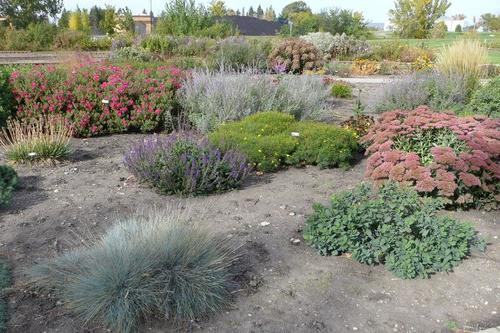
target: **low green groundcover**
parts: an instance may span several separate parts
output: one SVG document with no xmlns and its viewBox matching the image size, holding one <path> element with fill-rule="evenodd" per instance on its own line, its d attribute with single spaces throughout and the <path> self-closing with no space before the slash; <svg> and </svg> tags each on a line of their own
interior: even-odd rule
<svg viewBox="0 0 500 333">
<path fill-rule="evenodd" d="M 460 261 L 469 255 L 472 246 L 476 246 L 483 251 L 485 247 L 484 241 L 478 238 L 472 226 L 467 223 L 462 223 L 447 215 L 436 215 L 443 206 L 441 199 L 421 198 L 414 189 L 391 182 L 387 182 L 379 188 L 377 193 L 372 192 L 371 186 L 365 183 L 352 190 L 333 195 L 328 206 L 314 204 L 314 213 L 309 217 L 304 234 L 304 239 L 322 255 L 338 255 L 349 252 L 355 260 L 367 264 L 383 264 L 395 275 L 402 278 L 425 278 L 434 273 L 451 271 Z"/>
<path fill-rule="evenodd" d="M 273 171 L 285 165 L 317 165 L 323 168 L 334 167 L 347 167 L 352 161 L 355 153 L 360 149 L 353 131 L 336 126 L 319 122 L 307 121 L 298 121 L 291 115 L 278 112 L 261 112 L 249 116 L 240 121 L 228 122 L 222 125 L 215 131 L 209 135 L 210 140 L 224 150 L 235 149 L 246 155 L 250 164 L 258 171 Z"/>
<path fill-rule="evenodd" d="M 5 289 L 10 287 L 10 276 L 7 264 L 1 257 L 0 260 L 0 333 L 6 332 L 7 312 L 7 304 L 4 293 Z"/>
</svg>

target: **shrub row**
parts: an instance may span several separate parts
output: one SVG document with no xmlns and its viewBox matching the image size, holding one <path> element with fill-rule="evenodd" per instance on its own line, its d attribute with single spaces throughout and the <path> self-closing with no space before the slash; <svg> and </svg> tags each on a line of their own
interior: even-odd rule
<svg viewBox="0 0 500 333">
<path fill-rule="evenodd" d="M 353 155 L 358 149 L 358 144 L 352 131 L 323 123 L 308 121 L 297 122 L 292 115 L 278 112 L 259 112 L 240 121 L 228 122 L 222 125 L 215 131 L 209 135 L 209 139 L 224 150 L 237 149 L 246 155 L 252 167 L 261 171 L 272 171 L 286 165 L 318 165 L 323 168 L 340 166 L 345 168 L 353 159 Z"/>
<path fill-rule="evenodd" d="M 451 204 L 465 206 L 476 206 L 487 205 L 493 209 L 500 201 L 500 165 L 497 154 L 500 150 L 499 121 L 482 116 L 466 117 L 457 117 L 454 113 L 433 112 L 425 106 L 411 111 L 394 111 L 383 113 L 369 132 L 362 140 L 368 144 L 366 152 L 368 156 L 367 176 L 375 181 L 390 180 L 412 184 L 421 193 L 448 199 Z"/>
<path fill-rule="evenodd" d="M 37 117 L 46 114 L 61 114 L 73 128 L 75 136 L 90 136 L 131 131 L 149 132 L 162 129 L 171 130 L 175 120 L 175 91 L 180 87 L 181 71 L 174 67 L 160 67 L 155 70 L 134 68 L 126 65 L 118 66 L 93 63 L 86 63 L 68 70 L 61 67 L 41 66 L 13 71 L 10 77 L 10 82 L 16 102 L 17 115 L 20 119 Z"/>
<path fill-rule="evenodd" d="M 436 272 L 448 272 L 463 259 L 469 255 L 471 247 L 475 246 L 484 250 L 484 242 L 476 236 L 476 233 L 470 224 L 460 223 L 449 216 L 437 215 L 439 209 L 443 208 L 443 204 L 440 200 L 420 198 L 416 190 L 390 182 L 382 185 L 376 194 L 372 195 L 370 186 L 365 183 L 352 190 L 333 195 L 328 206 L 318 204 L 314 205 L 314 212 L 308 219 L 304 237 L 321 255 L 339 255 L 345 253 L 351 254 L 353 259 L 366 264 L 384 264 L 389 271 L 401 278 L 427 277 Z"/>
</svg>

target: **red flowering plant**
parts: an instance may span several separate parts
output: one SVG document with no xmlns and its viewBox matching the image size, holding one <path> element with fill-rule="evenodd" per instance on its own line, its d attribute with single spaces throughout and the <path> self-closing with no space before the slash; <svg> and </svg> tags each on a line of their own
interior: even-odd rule
<svg viewBox="0 0 500 333">
<path fill-rule="evenodd" d="M 459 117 L 452 113 L 433 112 L 423 105 L 412 111 L 397 110 L 383 113 L 372 128 L 361 140 L 369 146 L 365 154 L 369 155 L 366 173 L 367 177 L 377 182 L 389 179 L 414 185 L 417 191 L 425 195 L 436 196 L 446 199 L 449 204 L 467 207 L 476 207 L 497 208 L 500 202 L 500 120 L 483 116 Z"/>
<path fill-rule="evenodd" d="M 69 71 L 53 66 L 35 66 L 29 70 L 15 71 L 11 74 L 10 80 L 17 103 L 17 116 L 21 118 L 31 118 L 41 114 L 54 113 L 62 114 L 73 127 L 76 136 L 91 136 L 132 131 L 149 132 L 162 129 L 172 130 L 172 113 L 175 103 L 175 92 L 180 86 L 180 80 L 183 74 L 180 70 L 174 67 L 159 67 L 152 71 L 148 69 L 136 69 L 131 66 L 117 66 L 98 63 L 85 63 L 73 68 Z"/>
</svg>

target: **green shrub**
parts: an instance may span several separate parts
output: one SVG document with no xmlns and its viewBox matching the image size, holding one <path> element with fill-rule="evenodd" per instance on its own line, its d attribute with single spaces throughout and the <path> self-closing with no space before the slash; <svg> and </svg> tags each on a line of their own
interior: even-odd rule
<svg viewBox="0 0 500 333">
<path fill-rule="evenodd" d="M 0 68 L 0 128 L 4 127 L 7 119 L 11 116 L 12 111 L 14 102 L 14 98 L 12 93 L 12 89 L 10 85 L 9 78 L 10 74 L 13 70 L 13 66 L 6 65 L 2 65 Z"/>
<path fill-rule="evenodd" d="M 285 165 L 318 165 L 322 167 L 347 166 L 358 147 L 353 132 L 331 125 L 311 121 L 299 122 L 295 120 L 293 116 L 278 112 L 260 112 L 247 117 L 240 121 L 225 123 L 214 132 L 210 134 L 210 139 L 224 150 L 231 149 L 237 149 L 246 155 L 251 165 L 256 169 L 262 171 L 273 171 Z"/>
<path fill-rule="evenodd" d="M 0 165 L 0 206 L 7 204 L 10 200 L 12 192 L 17 184 L 18 180 L 17 174 L 13 168 L 9 166 L 5 165 Z"/>
<path fill-rule="evenodd" d="M 485 85 L 473 93 L 471 100 L 467 106 L 465 111 L 475 114 L 481 114 L 486 115 L 493 118 L 500 118 L 500 76 L 495 77 L 497 78 L 492 79 Z"/>
<path fill-rule="evenodd" d="M 114 50 L 110 56 L 111 60 L 116 61 L 124 61 L 143 62 L 147 62 L 151 60 L 152 56 L 150 52 L 145 49 L 138 47 L 131 46 L 127 46 Z"/>
<path fill-rule="evenodd" d="M 351 98 L 352 96 L 352 89 L 351 85 L 345 82 L 339 81 L 332 84 L 331 89 L 331 94 L 333 97 L 340 98 Z"/>
<path fill-rule="evenodd" d="M 155 34 L 150 34 L 141 40 L 141 47 L 151 52 L 155 53 L 159 53 L 166 54 L 172 51 L 174 46 L 174 42 L 171 37 L 163 35 Z"/>
<path fill-rule="evenodd" d="M 287 159 L 287 164 L 298 165 L 304 164 L 307 165 L 317 165 L 322 168 L 341 167 L 348 167 L 352 161 L 354 153 L 360 149 L 353 132 L 340 127 L 318 122 L 304 121 L 295 123 L 291 130 L 299 134 L 298 140 L 299 144 L 297 145 L 295 150 Z"/>
<path fill-rule="evenodd" d="M 242 37 L 230 37 L 218 42 L 215 53 L 213 54 L 211 67 L 216 67 L 218 66 L 225 69 L 236 70 L 240 70 L 244 68 L 250 68 L 264 70 L 267 68 L 267 52 L 266 45 L 261 43 L 251 43 L 247 41 Z"/>
<path fill-rule="evenodd" d="M 451 217 L 437 214 L 444 204 L 439 200 L 419 197 L 418 193 L 413 189 L 389 182 L 382 185 L 377 194 L 372 195 L 370 186 L 365 183 L 352 190 L 332 195 L 329 208 L 315 203 L 313 215 L 309 217 L 303 238 L 323 255 L 339 255 L 343 253 L 350 253 L 354 259 L 366 264 L 385 264 L 386 268 L 400 278 L 425 278 L 436 272 L 448 272 L 468 255 L 472 245 L 484 250 L 484 242 L 478 238 L 472 226 L 467 223 L 461 223 Z"/>
<path fill-rule="evenodd" d="M 10 287 L 10 276 L 8 267 L 6 261 L 0 257 L 0 333 L 6 333 L 7 313 L 7 303 L 6 298 L 4 294 L 4 289 L 5 289 Z"/>
<path fill-rule="evenodd" d="M 70 30 L 59 30 L 54 37 L 53 44 L 53 48 L 57 49 L 66 50 L 71 50 L 81 48 L 79 47 L 86 42 L 89 38 L 88 34 L 82 31 Z"/>
<path fill-rule="evenodd" d="M 231 303 L 234 287 L 233 266 L 237 258 L 234 247 L 224 240 L 215 236 L 209 231 L 193 226 L 189 216 L 184 216 L 176 211 L 170 210 L 163 213 L 155 211 L 129 218 L 117 224 L 109 230 L 99 239 L 93 242 L 87 247 L 73 250 L 53 259 L 41 261 L 30 270 L 31 282 L 37 287 L 56 296 L 65 303 L 65 307 L 76 314 L 85 322 L 97 321 L 120 333 L 136 332 L 140 321 L 157 316 L 162 316 L 174 321 L 181 320 L 192 320 L 220 313 Z"/>
</svg>

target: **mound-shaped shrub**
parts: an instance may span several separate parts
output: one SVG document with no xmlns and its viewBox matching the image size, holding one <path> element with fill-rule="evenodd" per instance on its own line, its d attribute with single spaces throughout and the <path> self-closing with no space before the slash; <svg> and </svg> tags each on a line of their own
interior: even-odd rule
<svg viewBox="0 0 500 333">
<path fill-rule="evenodd" d="M 278 112 L 260 112 L 238 121 L 225 123 L 214 132 L 209 135 L 211 141 L 223 149 L 237 149 L 246 155 L 252 167 L 261 171 L 273 171 L 286 165 L 318 165 L 323 168 L 340 166 L 345 167 L 352 161 L 354 153 L 358 150 L 358 144 L 352 131 L 335 126 L 317 122 L 307 121 L 300 122 L 295 120 L 293 116 Z"/>
<path fill-rule="evenodd" d="M 120 66 L 91 63 L 77 66 L 70 71 L 55 66 L 39 66 L 12 71 L 10 79 L 17 105 L 17 116 L 22 119 L 37 117 L 46 114 L 60 114 L 68 120 L 76 136 L 90 136 L 134 131 L 149 132 L 162 129 L 171 130 L 174 122 L 175 91 L 180 87 L 181 71 L 173 67 L 159 67 L 154 70 L 148 69 L 136 69 L 127 65 Z"/>
<path fill-rule="evenodd" d="M 340 80 L 333 83 L 330 88 L 331 94 L 333 97 L 340 98 L 351 98 L 352 96 L 352 86 L 348 83 Z"/>
<path fill-rule="evenodd" d="M 73 250 L 55 258 L 41 261 L 30 270 L 32 282 L 35 286 L 57 297 L 65 303 L 65 307 L 76 314 L 86 323 L 95 321 L 104 324 L 114 331 L 123 333 L 136 332 L 141 320 L 161 315 L 171 320 L 192 320 L 219 313 L 231 303 L 234 280 L 231 268 L 237 258 L 234 248 L 225 241 L 204 230 L 190 224 L 187 217 L 173 211 L 165 211 L 139 215 L 120 222 L 87 247 Z"/>
<path fill-rule="evenodd" d="M 173 133 L 167 136 L 150 136 L 133 146 L 124 158 L 125 165 L 131 172 L 141 180 L 146 182 L 161 192 L 168 194 L 204 194 L 224 191 L 239 187 L 247 175 L 249 168 L 244 156 L 233 150 L 222 152 L 209 143 L 204 137 L 192 133 L 182 132 L 180 133 Z"/>
<path fill-rule="evenodd" d="M 273 49 L 268 57 L 268 68 L 272 68 L 277 64 L 284 64 L 286 67 L 286 72 L 297 73 L 301 73 L 306 70 L 315 70 L 321 68 L 323 64 L 322 58 L 320 50 L 313 45 L 313 44 L 301 39 L 289 39 L 279 44 Z"/>
<path fill-rule="evenodd" d="M 474 93 L 470 102 L 466 108 L 467 112 L 486 115 L 493 118 L 500 118 L 500 76 L 498 76 L 476 91 Z"/>
<path fill-rule="evenodd" d="M 9 166 L 5 165 L 0 165 L 0 206 L 7 204 L 10 200 L 12 192 L 17 184 L 18 180 L 17 174 L 13 168 Z"/>
<path fill-rule="evenodd" d="M 383 113 L 362 141 L 369 144 L 365 154 L 369 155 L 366 173 L 368 177 L 375 181 L 391 180 L 412 184 L 421 194 L 442 197 L 448 199 L 448 203 L 464 206 L 477 206 L 486 205 L 491 208 L 497 206 L 500 201 L 500 166 L 499 162 L 500 142 L 500 121 L 481 116 L 469 117 L 457 117 L 454 113 L 433 112 L 426 107 L 420 107 L 412 111 L 395 111 Z"/>
<path fill-rule="evenodd" d="M 465 223 L 460 223 L 449 216 L 437 215 L 438 210 L 443 207 L 441 200 L 429 198 L 420 198 L 415 190 L 392 182 L 388 182 L 380 187 L 379 191 L 375 196 L 371 192 L 371 187 L 365 183 L 352 190 L 333 195 L 329 207 L 318 204 L 314 205 L 314 212 L 308 219 L 303 238 L 323 255 L 339 255 L 345 253 L 351 254 L 353 259 L 366 264 L 384 264 L 389 271 L 401 278 L 425 278 L 434 273 L 451 271 L 461 260 L 468 256 L 472 246 L 476 245 L 482 250 L 485 244 L 477 237 L 472 225 Z"/>
</svg>

